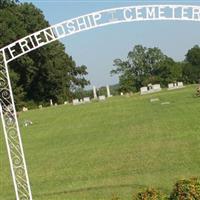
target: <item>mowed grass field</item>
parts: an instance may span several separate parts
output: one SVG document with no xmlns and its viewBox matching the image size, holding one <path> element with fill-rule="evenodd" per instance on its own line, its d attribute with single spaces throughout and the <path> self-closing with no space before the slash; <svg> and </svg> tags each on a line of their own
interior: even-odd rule
<svg viewBox="0 0 200 200">
<path fill-rule="evenodd" d="M 113 97 L 103 102 L 94 102 L 89 104 L 77 106 L 66 105 L 29 111 L 21 114 L 19 118 L 22 136 L 34 200 L 110 200 L 113 194 L 117 194 L 124 200 L 131 199 L 133 193 L 136 193 L 149 186 L 157 188 L 166 193 L 170 192 L 174 183 L 179 179 L 193 177 L 200 177 L 200 98 L 194 98 L 194 95 L 196 86 L 188 86 L 187 88 L 171 91 L 165 91 L 154 94 L 142 96 L 136 94 L 130 97 Z M 1 166 L 0 173 L 0 200 L 14 200 L 14 196 L 3 133 L 1 129 L 1 149 L 0 156 Z M 28 127 L 23 127 L 22 122 L 26 119 L 32 120 L 33 125 Z M 159 98 L 160 101 L 150 103 L 150 98 Z M 165 102 L 170 102 L 170 104 L 161 105 Z"/>
</svg>

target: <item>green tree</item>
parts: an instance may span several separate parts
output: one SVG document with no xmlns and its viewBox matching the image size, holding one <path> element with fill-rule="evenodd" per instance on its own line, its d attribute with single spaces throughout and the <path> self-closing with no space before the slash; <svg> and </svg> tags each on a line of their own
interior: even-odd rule
<svg viewBox="0 0 200 200">
<path fill-rule="evenodd" d="M 123 61 L 124 60 L 118 59 L 114 60 L 114 65 L 116 69 L 111 71 L 111 74 L 117 74 L 119 75 L 119 79 L 120 91 L 126 92 L 131 91 L 138 91 L 140 87 L 148 84 L 149 83 L 156 83 L 161 80 L 160 79 L 158 74 L 160 66 L 160 64 L 164 62 L 167 57 L 162 53 L 160 49 L 156 48 L 147 48 L 140 45 L 136 45 L 128 54 L 127 60 Z"/>
<path fill-rule="evenodd" d="M 90 83 L 84 78 L 87 73 L 87 66 L 77 66 L 75 62 L 65 51 L 64 45 L 57 41 L 50 44 L 30 53 L 23 56 L 14 61 L 9 64 L 10 71 L 12 72 L 11 79 L 12 85 L 14 89 L 14 96 L 18 106 L 20 106 L 22 102 L 34 101 L 36 103 L 46 102 L 52 99 L 56 102 L 62 102 L 66 100 L 70 100 L 73 96 L 74 88 L 83 88 Z M 0 6 L 0 47 L 2 47 L 29 34 L 49 26 L 49 23 L 46 21 L 42 11 L 37 8 L 32 4 L 29 3 L 17 4 L 11 1 L 1 1 Z"/>
<path fill-rule="evenodd" d="M 0 0 L 0 9 L 3 8 L 15 5 L 15 1 L 11 0 Z"/>
<path fill-rule="evenodd" d="M 159 64 L 159 68 L 155 71 L 156 76 L 157 76 L 159 81 L 161 84 L 161 85 L 166 87 L 168 84 L 169 83 L 177 82 L 178 81 L 182 81 L 183 77 L 182 79 L 183 72 L 182 67 L 182 63 L 175 62 L 172 58 L 166 57 L 166 59 Z"/>
<path fill-rule="evenodd" d="M 198 83 L 200 78 L 200 47 L 197 45 L 194 46 L 194 47 L 189 50 L 188 51 L 186 55 L 185 62 L 183 64 L 183 77 L 185 82 L 188 83 Z"/>
</svg>

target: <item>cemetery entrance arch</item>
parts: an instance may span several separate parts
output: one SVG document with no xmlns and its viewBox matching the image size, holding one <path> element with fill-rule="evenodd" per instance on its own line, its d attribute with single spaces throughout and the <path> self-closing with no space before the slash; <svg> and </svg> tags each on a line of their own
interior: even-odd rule
<svg viewBox="0 0 200 200">
<path fill-rule="evenodd" d="M 24 154 L 20 132 L 16 112 L 8 69 L 8 63 L 25 54 L 43 46 L 56 40 L 84 31 L 109 25 L 123 23 L 141 21 L 163 20 L 180 21 L 195 21 L 200 22 L 200 6 L 188 5 L 142 5 L 138 6 L 132 6 L 115 8 L 98 11 L 62 22 L 39 31 L 29 35 L 23 38 L 0 49 L 0 111 L 3 127 L 4 134 L 5 138 L 10 165 L 16 197 L 17 200 L 32 200 L 32 195 Z"/>
</svg>

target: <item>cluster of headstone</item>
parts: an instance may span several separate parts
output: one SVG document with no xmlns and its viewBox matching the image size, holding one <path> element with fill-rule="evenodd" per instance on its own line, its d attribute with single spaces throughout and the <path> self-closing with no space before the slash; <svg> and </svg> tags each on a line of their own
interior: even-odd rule
<svg viewBox="0 0 200 200">
<path fill-rule="evenodd" d="M 158 98 L 151 98 L 150 101 L 151 103 L 158 102 L 161 100 Z M 171 103 L 167 101 L 166 102 L 162 102 L 159 104 L 164 105 L 169 105 Z"/>
<path fill-rule="evenodd" d="M 72 102 L 73 105 L 78 105 L 88 103 L 92 102 L 91 101 L 90 97 L 85 97 L 82 99 L 74 99 Z M 96 88 L 97 87 L 93 86 L 93 97 L 95 100 L 104 101 L 106 100 L 106 96 L 105 95 L 97 96 L 97 93 Z M 112 97 L 112 95 L 111 95 L 109 86 L 106 87 L 107 91 L 107 97 Z M 52 99 L 50 99 L 50 106 L 55 106 L 59 105 L 57 103 L 53 103 Z M 24 107 L 23 107 L 22 111 L 24 112 L 28 111 L 28 108 Z M 41 105 L 39 105 L 38 108 L 41 109 L 44 107 Z M 69 103 L 66 101 L 65 100 L 64 105 L 66 105 Z"/>
<path fill-rule="evenodd" d="M 85 98 L 78 100 L 80 99 L 74 99 L 72 102 L 73 105 L 78 105 L 88 103 L 90 103 L 91 99 L 90 101 L 90 97 L 83 97 Z"/>
<path fill-rule="evenodd" d="M 161 84 L 153 84 L 155 85 L 150 84 L 146 87 L 141 87 L 140 90 L 140 94 L 142 95 L 152 93 L 158 92 L 162 90 L 161 86 L 159 85 Z M 175 83 L 169 83 L 168 86 L 168 90 L 183 88 L 184 87 L 183 82 L 177 82 Z"/>
<path fill-rule="evenodd" d="M 50 100 L 50 106 L 58 106 L 58 104 L 56 103 L 53 104 L 53 102 L 51 98 Z M 23 107 L 22 110 L 24 112 L 28 111 L 28 108 L 27 107 Z M 43 108 L 43 105 L 39 105 L 38 108 L 41 109 Z M 66 101 L 65 100 L 64 105 L 67 105 L 69 103 Z"/>
<path fill-rule="evenodd" d="M 96 99 L 103 100 L 101 99 L 105 100 L 106 99 L 105 95 L 104 95 L 97 97 L 97 91 L 95 86 L 93 86 L 93 93 L 94 99 Z M 107 92 L 107 96 L 108 98 L 113 96 L 111 95 L 109 86 L 107 84 L 106 88 Z"/>
<path fill-rule="evenodd" d="M 26 127 L 33 124 L 34 123 L 30 120 L 24 120 L 23 125 Z"/>
<path fill-rule="evenodd" d="M 93 93 L 94 99 L 97 99 L 101 101 L 104 100 L 102 101 L 106 100 L 106 96 L 104 95 L 98 96 L 97 98 L 97 93 L 96 88 L 97 87 L 93 86 Z M 106 88 L 107 94 L 107 98 L 112 97 L 112 95 L 111 95 L 109 86 L 107 84 Z"/>
<path fill-rule="evenodd" d="M 168 86 L 168 90 L 170 90 L 182 88 L 184 87 L 183 82 L 178 82 L 174 83 L 169 83 Z"/>
<path fill-rule="evenodd" d="M 91 102 L 91 101 L 90 97 L 85 97 L 85 98 L 78 100 L 80 99 L 74 99 L 72 102 L 73 105 L 78 105 Z M 104 95 L 97 96 L 97 90 L 95 86 L 93 86 L 93 99 L 95 100 L 104 101 L 106 100 L 106 96 Z M 109 86 L 107 84 L 106 88 L 107 92 L 107 96 L 108 98 L 113 96 L 111 95 Z"/>
<path fill-rule="evenodd" d="M 146 87 L 141 87 L 140 90 L 141 95 L 152 93 L 161 91 L 162 89 L 160 85 L 161 84 L 153 84 L 155 85 L 150 84 Z"/>
</svg>

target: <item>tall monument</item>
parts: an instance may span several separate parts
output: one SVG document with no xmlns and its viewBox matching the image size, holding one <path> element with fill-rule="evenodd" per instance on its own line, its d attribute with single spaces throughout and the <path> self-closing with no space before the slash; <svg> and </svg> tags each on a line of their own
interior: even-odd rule
<svg viewBox="0 0 200 200">
<path fill-rule="evenodd" d="M 107 97 L 111 97 L 109 85 L 106 86 L 107 92 Z"/>
<path fill-rule="evenodd" d="M 94 85 L 93 87 L 93 93 L 94 99 L 97 99 L 96 87 Z"/>
</svg>

